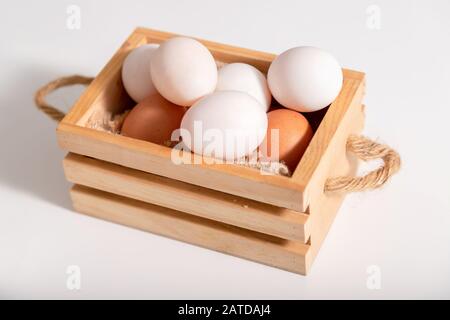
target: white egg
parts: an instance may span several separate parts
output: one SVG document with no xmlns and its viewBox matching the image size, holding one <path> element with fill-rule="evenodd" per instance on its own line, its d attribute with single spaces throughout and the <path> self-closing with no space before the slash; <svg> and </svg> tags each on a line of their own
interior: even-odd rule
<svg viewBox="0 0 450 320">
<path fill-rule="evenodd" d="M 155 93 L 156 91 L 151 78 L 150 67 L 150 61 L 154 53 L 159 46 L 158 44 L 146 44 L 132 50 L 125 59 L 122 66 L 122 81 L 126 91 L 133 100 L 137 102 L 140 102 L 149 96 Z"/>
<path fill-rule="evenodd" d="M 207 96 L 201 99 L 188 109 L 183 118 L 181 124 L 181 136 L 185 145 L 195 153 L 211 157 L 228 160 L 237 159 L 254 152 L 264 139 L 266 134 L 268 122 L 266 114 L 257 100 L 245 93 L 237 91 L 220 91 Z"/>
<path fill-rule="evenodd" d="M 260 71 L 251 65 L 242 63 L 232 63 L 226 65 L 219 69 L 218 74 L 218 80 L 216 90 L 217 91 L 233 90 L 247 93 L 260 102 L 266 112 L 268 111 L 271 101 L 271 93 L 270 93 L 265 75 Z"/>
<path fill-rule="evenodd" d="M 335 58 L 329 53 L 321 49 L 312 47 L 297 47 L 288 50 L 279 55 L 272 63 L 268 72 L 268 84 L 274 98 L 285 107 L 302 112 L 312 112 L 324 108 L 334 101 L 341 89 L 343 80 L 343 76 L 341 67 Z"/>
<path fill-rule="evenodd" d="M 202 97 L 213 92 L 217 83 L 217 69 L 215 61 L 208 49 L 198 41 L 190 38 L 182 37 L 176 37 L 165 41 L 155 53 L 151 61 L 151 75 L 155 86 L 161 95 L 173 103 L 182 106 L 190 106 L 196 101 Z"/>
</svg>

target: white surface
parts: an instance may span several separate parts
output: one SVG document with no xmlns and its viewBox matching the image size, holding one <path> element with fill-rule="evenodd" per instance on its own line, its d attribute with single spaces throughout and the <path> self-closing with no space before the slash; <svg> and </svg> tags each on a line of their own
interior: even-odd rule
<svg viewBox="0 0 450 320">
<path fill-rule="evenodd" d="M 450 298 L 450 154 L 449 150 L 450 82 L 450 36 L 450 1 L 349 1 L 345 3 L 317 1 L 226 1 L 226 7 L 215 1 L 130 1 L 125 2 L 101 1 L 11 1 L 3 4 L 0 13 L 2 43 L 0 53 L 0 146 L 0 298 Z M 331 51 L 344 66 L 366 71 L 368 76 L 366 135 L 390 144 L 402 154 L 403 170 L 383 190 L 352 195 L 347 198 L 316 260 L 311 275 L 304 277 L 142 232 L 76 214 L 72 211 L 68 194 L 69 184 L 64 180 L 61 163 L 64 153 L 56 146 L 55 125 L 33 108 L 32 96 L 37 87 L 56 77 L 75 73 L 96 75 L 134 27 L 140 25 L 271 52 L 279 52 L 296 45 L 314 45 Z M 71 30 L 66 27 L 66 9 L 71 3 L 81 7 L 81 30 Z M 72 291 L 66 288 L 66 269 L 70 264 L 81 267 L 81 289 Z M 51 97 L 53 102 L 68 108 L 82 89 L 62 90 Z M 377 265 L 381 272 L 381 289 L 372 291 L 367 286 L 367 267 Z M 381 29 L 370 29 L 365 25 L 373 8 L 381 10 Z"/>
</svg>

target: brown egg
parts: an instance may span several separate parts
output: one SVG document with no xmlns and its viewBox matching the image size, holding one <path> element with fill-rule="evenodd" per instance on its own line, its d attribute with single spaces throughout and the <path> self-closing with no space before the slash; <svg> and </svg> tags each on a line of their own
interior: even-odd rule
<svg viewBox="0 0 450 320">
<path fill-rule="evenodd" d="M 165 99 L 156 92 L 139 103 L 133 108 L 125 119 L 120 133 L 125 136 L 148 141 L 159 144 L 166 145 L 170 143 L 172 132 L 180 127 L 182 118 L 186 110 L 184 107 L 173 104 Z"/>
<path fill-rule="evenodd" d="M 262 144 L 260 148 L 262 155 L 273 161 L 283 161 L 293 173 L 308 145 L 313 135 L 312 129 L 306 118 L 298 112 L 286 109 L 277 109 L 268 113 L 268 129 L 265 141 Z M 276 140 L 271 141 L 276 138 L 276 135 L 271 135 L 271 129 L 278 129 L 278 155 L 276 151 L 277 145 Z"/>
</svg>

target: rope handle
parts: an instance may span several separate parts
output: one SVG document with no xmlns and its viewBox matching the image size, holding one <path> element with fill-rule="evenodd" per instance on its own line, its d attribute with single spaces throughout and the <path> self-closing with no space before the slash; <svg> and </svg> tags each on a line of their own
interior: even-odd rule
<svg viewBox="0 0 450 320">
<path fill-rule="evenodd" d="M 93 78 L 77 75 L 71 75 L 73 76 L 63 77 L 59 78 L 45 85 L 38 90 L 35 95 L 35 103 L 38 109 L 40 110 L 52 119 L 58 122 L 64 119 L 65 113 L 48 103 L 47 104 L 46 97 L 47 95 L 59 88 L 77 84 L 88 85 L 92 82 Z"/>
<path fill-rule="evenodd" d="M 367 161 L 379 159 L 383 160 L 383 165 L 365 175 L 358 177 L 338 177 L 328 178 L 325 184 L 325 191 L 330 192 L 345 192 L 347 193 L 379 188 L 385 184 L 393 175 L 399 171 L 401 164 L 401 160 L 399 154 L 393 149 L 386 145 L 378 143 L 364 136 L 358 135 L 350 135 L 347 141 L 347 150 L 355 154 L 360 160 Z"/>
<path fill-rule="evenodd" d="M 380 144 L 363 136 L 355 135 L 350 135 L 347 141 L 347 150 L 353 153 L 362 160 L 367 161 L 378 159 L 382 159 L 384 163 L 381 167 L 361 177 L 338 177 L 330 178 L 326 181 L 324 189 L 328 192 L 355 192 L 378 188 L 384 185 L 400 168 L 401 162 L 399 154 L 387 145 Z M 94 78 L 77 75 L 63 77 L 55 80 L 45 85 L 36 92 L 35 97 L 36 107 L 58 123 L 65 116 L 64 112 L 49 104 L 46 100 L 47 95 L 59 88 L 77 84 L 87 85 L 91 83 Z"/>
</svg>

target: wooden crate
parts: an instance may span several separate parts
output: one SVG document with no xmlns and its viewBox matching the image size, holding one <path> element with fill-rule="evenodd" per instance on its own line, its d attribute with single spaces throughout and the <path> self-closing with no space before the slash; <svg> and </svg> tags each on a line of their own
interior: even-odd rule
<svg viewBox="0 0 450 320">
<path fill-rule="evenodd" d="M 340 96 L 327 108 L 325 115 L 318 113 L 320 123 L 305 153 L 292 176 L 264 175 L 257 169 L 231 164 L 206 164 L 203 160 L 198 164 L 174 164 L 171 160 L 171 151 L 168 147 L 96 130 L 86 127 L 89 119 L 122 112 L 133 104 L 123 89 L 120 72 L 123 60 L 131 49 L 145 43 L 159 43 L 175 35 L 138 27 L 131 35 L 91 84 L 58 126 L 57 133 L 60 146 L 70 152 L 63 162 L 67 179 L 76 184 L 72 194 L 75 209 L 90 215 L 168 236 L 205 247 L 232 254 L 302 274 L 307 273 L 319 249 L 345 195 L 323 192 L 326 178 L 354 173 L 356 165 L 346 152 L 346 141 L 350 134 L 358 133 L 363 129 L 364 112 L 362 102 L 364 91 L 364 73 L 344 69 L 344 81 Z M 275 56 L 271 54 L 200 40 L 212 53 L 216 60 L 223 63 L 242 62 L 251 64 L 265 73 Z"/>
</svg>

